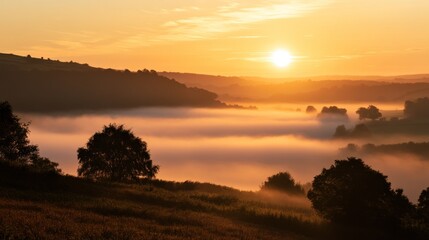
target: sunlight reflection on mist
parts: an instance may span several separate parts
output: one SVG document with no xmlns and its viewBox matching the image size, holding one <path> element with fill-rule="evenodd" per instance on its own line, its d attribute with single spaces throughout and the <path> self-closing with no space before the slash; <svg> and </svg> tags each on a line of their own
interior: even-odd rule
<svg viewBox="0 0 429 240">
<path fill-rule="evenodd" d="M 101 130 L 103 125 L 111 123 L 125 124 L 126 128 L 131 128 L 133 132 L 147 142 L 154 161 L 161 166 L 158 177 L 162 179 L 181 181 L 187 180 L 209 182 L 230 186 L 245 190 L 256 190 L 267 177 L 280 171 L 289 171 L 298 182 L 305 183 L 311 181 L 314 176 L 320 173 L 323 167 L 329 167 L 335 159 L 347 157 L 339 155 L 338 149 L 345 146 L 349 141 L 333 141 L 331 137 L 337 125 L 343 122 L 322 122 L 317 120 L 315 114 L 308 114 L 304 112 L 290 111 L 291 108 L 269 107 L 258 110 L 214 109 L 169 108 L 153 108 L 74 116 L 70 115 L 49 116 L 45 115 L 21 115 L 25 121 L 31 121 L 31 142 L 40 146 L 41 154 L 59 163 L 65 173 L 76 175 L 77 164 L 76 149 L 83 146 L 92 134 Z M 429 170 L 429 163 L 407 157 L 404 168 L 401 159 L 375 158 L 364 159 L 367 163 L 387 175 L 394 186 L 404 188 L 406 194 L 414 201 L 420 192 L 429 182 L 429 176 L 414 177 L 415 172 L 421 173 L 422 169 Z M 345 124 L 351 125 L 356 118 L 352 114 L 350 122 Z"/>
</svg>

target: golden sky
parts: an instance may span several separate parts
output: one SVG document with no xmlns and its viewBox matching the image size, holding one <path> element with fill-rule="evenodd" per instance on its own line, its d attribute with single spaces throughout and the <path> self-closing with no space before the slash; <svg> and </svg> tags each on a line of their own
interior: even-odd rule
<svg viewBox="0 0 429 240">
<path fill-rule="evenodd" d="M 193 72 L 220 75 L 283 77 L 318 75 L 389 75 L 423 73 L 429 73 L 429 1 L 423 0 L 246 0 L 98 0 L 0 0 L 0 52 L 58 59 L 65 61 L 73 60 L 95 66 L 134 70 L 146 68 L 161 71 Z M 293 62 L 285 68 L 280 68 L 269 62 L 269 56 L 277 49 L 288 50 L 294 57 Z"/>
</svg>

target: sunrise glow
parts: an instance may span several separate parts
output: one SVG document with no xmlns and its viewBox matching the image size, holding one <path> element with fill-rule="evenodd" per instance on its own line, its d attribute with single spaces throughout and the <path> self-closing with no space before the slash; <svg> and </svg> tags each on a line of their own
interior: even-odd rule
<svg viewBox="0 0 429 240">
<path fill-rule="evenodd" d="M 270 60 L 274 65 L 280 68 L 282 68 L 286 67 L 291 63 L 293 58 L 291 54 L 287 51 L 280 49 L 278 49 L 272 53 Z"/>
</svg>

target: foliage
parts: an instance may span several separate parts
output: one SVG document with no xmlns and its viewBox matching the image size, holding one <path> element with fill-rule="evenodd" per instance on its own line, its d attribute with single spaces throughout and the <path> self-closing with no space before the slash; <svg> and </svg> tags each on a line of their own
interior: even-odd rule
<svg viewBox="0 0 429 240">
<path fill-rule="evenodd" d="M 140 178 L 145 177 L 150 179 L 154 177 L 158 171 L 159 166 L 152 164 L 146 142 L 135 136 L 130 130 L 126 129 L 121 125 L 110 124 L 104 127 L 102 131 L 94 134 L 89 140 L 85 147 L 77 149 L 79 162 L 78 175 L 88 178 L 102 180 L 100 179 L 115 181 L 138 181 Z"/>
<path fill-rule="evenodd" d="M 320 120 L 326 121 L 332 121 L 330 120 L 336 121 L 340 120 L 341 121 L 348 121 L 347 109 L 343 108 L 340 108 L 336 106 L 332 106 L 328 107 L 324 106 L 321 111 L 317 116 Z"/>
<path fill-rule="evenodd" d="M 315 177 L 313 183 L 313 188 L 308 192 L 308 197 L 311 201 L 314 208 L 325 218 L 335 223 L 339 223 L 348 225 L 381 226 L 387 227 L 399 226 L 403 217 L 410 213 L 413 207 L 406 197 L 402 193 L 400 189 L 395 191 L 391 189 L 391 184 L 387 181 L 387 177 L 379 172 L 372 169 L 360 159 L 354 158 L 349 158 L 346 160 L 336 160 L 334 165 L 327 169 L 323 169 L 321 174 Z"/>
<path fill-rule="evenodd" d="M 0 168 L 0 187 L 2 191 L 0 198 L 0 239 L 166 239 L 170 240 L 181 239 L 245 239 L 249 240 L 264 239 L 319 239 L 324 232 L 325 226 L 310 207 L 306 198 L 300 196 L 299 201 L 306 202 L 300 206 L 286 199 L 276 202 L 267 202 L 263 195 L 258 193 L 243 192 L 233 189 L 205 183 L 155 181 L 154 185 L 95 182 L 76 177 L 39 174 Z M 172 189 L 157 186 L 177 186 Z M 12 181 L 11 176 L 20 176 Z"/>
<path fill-rule="evenodd" d="M 366 119 L 375 120 L 381 118 L 382 116 L 378 108 L 373 105 L 370 105 L 366 108 L 362 107 L 357 110 L 356 112 L 359 116 L 359 119 L 362 120 Z"/>
<path fill-rule="evenodd" d="M 426 221 L 429 226 L 429 187 L 427 188 L 421 192 L 421 193 L 418 200 L 418 208 L 421 214 Z"/>
<path fill-rule="evenodd" d="M 307 113 L 312 113 L 317 112 L 317 110 L 314 106 L 310 105 L 308 107 L 307 105 L 306 112 Z"/>
<path fill-rule="evenodd" d="M 0 102 L 0 161 L 4 161 L 11 165 L 18 166 L 25 166 L 30 168 L 35 171 L 44 171 L 61 172 L 58 168 L 58 164 L 50 161 L 51 160 L 39 156 L 39 151 L 37 145 L 31 145 L 28 139 L 28 135 L 29 131 L 27 123 L 21 123 L 19 117 L 13 114 L 11 105 L 7 102 Z"/>
<path fill-rule="evenodd" d="M 366 138 L 371 137 L 372 134 L 368 127 L 364 124 L 360 123 L 362 124 L 356 124 L 354 128 L 349 130 L 347 129 L 346 129 L 345 125 L 340 125 L 337 127 L 333 136 L 335 138 Z"/>
<path fill-rule="evenodd" d="M 407 118 L 414 119 L 429 119 L 429 100 L 428 96 L 423 98 L 419 98 L 413 101 L 411 100 L 406 101 L 405 104 L 404 110 L 404 114 Z"/>
<path fill-rule="evenodd" d="M 364 144 L 361 146 L 351 143 L 345 147 L 340 149 L 341 152 L 347 154 L 357 154 L 361 155 L 372 154 L 387 154 L 391 155 L 404 154 L 412 154 L 420 157 L 425 160 L 429 154 L 429 142 L 414 142 L 410 141 L 410 142 L 399 143 L 393 144 L 385 144 L 377 145 L 370 143 Z"/>
<path fill-rule="evenodd" d="M 99 110 L 106 110 L 143 107 L 178 106 L 201 107 L 227 107 L 227 105 L 217 100 L 217 94 L 203 89 L 189 87 L 174 80 L 158 75 L 154 70 L 134 72 L 90 67 L 86 64 L 81 64 L 73 62 L 64 62 L 44 60 L 37 58 L 30 58 L 0 53 L 0 100 L 8 100 L 14 104 L 14 108 L 22 112 L 65 112 L 69 111 L 76 112 Z"/>
<path fill-rule="evenodd" d="M 322 108 L 321 114 L 335 114 L 342 115 L 346 116 L 347 112 L 348 111 L 344 108 L 338 108 L 337 106 L 333 106 L 327 107 L 326 106 Z"/>
<path fill-rule="evenodd" d="M 300 184 L 296 183 L 295 182 L 294 180 L 288 172 L 281 172 L 269 177 L 263 184 L 261 187 L 261 190 L 274 190 L 284 192 L 295 195 L 303 195 L 305 194 L 304 190 Z"/>
</svg>

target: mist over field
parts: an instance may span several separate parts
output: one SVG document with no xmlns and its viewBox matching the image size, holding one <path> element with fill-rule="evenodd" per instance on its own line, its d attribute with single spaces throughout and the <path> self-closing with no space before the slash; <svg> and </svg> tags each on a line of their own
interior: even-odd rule
<svg viewBox="0 0 429 240">
<path fill-rule="evenodd" d="M 426 137 L 399 136 L 385 138 L 380 136 L 367 140 L 334 140 L 332 136 L 337 126 L 341 124 L 352 127 L 358 120 L 354 113 L 357 108 L 366 104 L 337 105 L 348 109 L 349 119 L 324 121 L 317 118 L 317 114 L 310 114 L 305 112 L 306 105 L 259 105 L 257 110 L 186 108 L 147 108 L 80 115 L 62 115 L 18 114 L 26 121 L 31 121 L 30 141 L 39 145 L 42 154 L 57 162 L 65 173 L 75 175 L 78 165 L 76 150 L 84 145 L 93 134 L 109 123 L 123 124 L 148 143 L 154 163 L 159 164 L 161 169 L 157 177 L 161 179 L 179 181 L 189 180 L 193 181 L 210 182 L 234 187 L 243 190 L 258 190 L 265 178 L 281 171 L 289 171 L 297 181 L 304 183 L 311 182 L 314 176 L 320 173 L 323 167 L 328 168 L 335 159 L 343 159 L 349 156 L 338 150 L 351 142 L 362 144 L 370 142 L 376 144 L 397 143 L 407 141 L 428 141 Z M 429 181 L 429 159 L 423 159 L 413 155 L 400 155 L 378 154 L 361 156 L 367 164 L 387 175 L 395 188 L 403 188 L 406 195 L 415 202 L 419 194 Z M 401 114 L 401 105 L 378 105 L 384 112 L 393 116 Z M 319 111 L 323 105 L 315 105 Z"/>
</svg>

